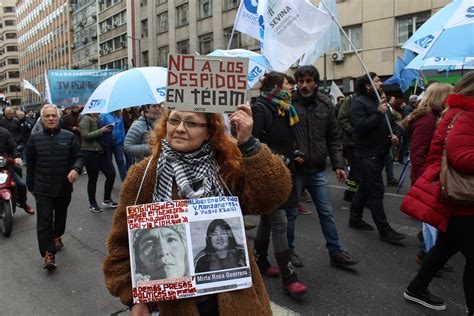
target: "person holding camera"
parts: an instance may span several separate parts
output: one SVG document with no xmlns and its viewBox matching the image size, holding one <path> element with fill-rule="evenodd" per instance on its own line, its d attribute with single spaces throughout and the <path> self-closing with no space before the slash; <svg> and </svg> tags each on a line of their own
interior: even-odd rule
<svg viewBox="0 0 474 316">
<path fill-rule="evenodd" d="M 297 84 L 297 90 L 293 98 L 293 103 L 301 122 L 295 130 L 296 139 L 300 149 L 304 155 L 296 158 L 296 175 L 295 179 L 297 196 L 301 196 L 304 189 L 308 190 L 316 207 L 320 220 L 322 231 L 326 240 L 326 246 L 329 252 L 331 266 L 338 267 L 347 267 L 359 263 L 345 251 L 341 249 L 339 238 L 332 210 L 332 206 L 329 194 L 326 166 L 326 155 L 330 157 L 333 169 L 336 173 L 337 179 L 340 183 L 345 183 L 346 179 L 342 154 L 341 133 L 332 102 L 328 97 L 318 91 L 320 76 L 318 70 L 313 66 L 302 66 L 294 73 Z M 288 237 L 290 248 L 294 249 L 294 221 L 288 221 L 293 227 L 288 229 Z M 296 219 L 297 208 L 287 212 L 292 213 Z M 294 260 L 299 260 L 297 256 Z"/>
<path fill-rule="evenodd" d="M 294 126 L 300 121 L 291 102 L 291 87 L 285 74 L 276 72 L 270 72 L 264 76 L 261 89 L 261 94 L 252 108 L 254 123 L 252 134 L 262 142 L 268 145 L 272 152 L 280 156 L 293 175 L 295 171 L 294 151 L 297 149 L 294 138 Z M 255 255 L 260 272 L 265 275 L 277 277 L 281 273 L 284 292 L 289 295 L 298 297 L 304 295 L 307 291 L 307 287 L 299 281 L 296 272 L 290 260 L 291 256 L 287 238 L 287 218 L 285 208 L 298 208 L 298 198 L 294 184 L 291 193 L 287 201 L 272 213 L 261 216 L 254 244 Z M 267 259 L 270 234 L 272 235 L 273 246 L 279 269 L 272 267 Z"/>
</svg>

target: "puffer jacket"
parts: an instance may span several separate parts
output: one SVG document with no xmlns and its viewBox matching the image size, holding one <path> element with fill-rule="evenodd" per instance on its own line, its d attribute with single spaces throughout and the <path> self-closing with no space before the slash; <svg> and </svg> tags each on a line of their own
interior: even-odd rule
<svg viewBox="0 0 474 316">
<path fill-rule="evenodd" d="M 410 210 L 409 215 L 429 223 L 441 230 L 445 231 L 447 227 L 450 216 L 474 216 L 474 206 L 463 206 L 440 203 L 440 191 L 439 176 L 441 168 L 441 162 L 444 143 L 448 129 L 448 126 L 458 112 L 465 111 L 457 119 L 449 134 L 446 146 L 447 156 L 448 160 L 452 167 L 460 172 L 474 175 L 474 98 L 468 98 L 461 95 L 452 94 L 447 97 L 446 103 L 449 108 L 438 124 L 430 146 L 430 150 L 426 160 L 427 165 L 423 173 L 417 180 L 414 185 L 407 194 L 401 206 L 402 211 L 406 212 Z"/>
<path fill-rule="evenodd" d="M 297 173 L 309 173 L 320 172 L 326 169 L 326 156 L 329 155 L 333 169 L 344 168 L 344 162 L 342 153 L 341 136 L 341 131 L 337 120 L 332 102 L 327 96 L 319 92 L 315 92 L 312 97 L 304 98 L 297 91 L 293 97 L 293 102 L 299 117 L 300 121 L 296 128 L 295 133 L 298 147 L 304 154 L 304 162 L 302 166 L 297 164 Z"/>
<path fill-rule="evenodd" d="M 55 197 L 70 194 L 73 189 L 72 184 L 68 181 L 67 176 L 70 171 L 75 169 L 79 174 L 84 164 L 84 159 L 80 151 L 80 146 L 79 142 L 72 132 L 58 128 L 52 131 L 46 129 L 31 136 L 27 145 L 27 182 L 28 190 L 37 194 Z"/>
<path fill-rule="evenodd" d="M 145 118 L 144 116 L 140 116 L 137 120 L 133 122 L 130 128 L 127 133 L 124 143 L 124 153 L 134 158 L 137 162 L 142 160 L 146 156 L 151 155 L 151 149 L 148 143 L 148 136 L 149 132 L 153 131 L 154 125 L 155 120 Z"/>
<path fill-rule="evenodd" d="M 132 299 L 132 288 L 127 223 L 126 207 L 133 204 L 136 198 L 138 189 L 144 176 L 143 188 L 138 200 L 137 204 L 150 203 L 153 199 L 153 194 L 156 184 L 157 156 L 149 156 L 139 163 L 131 167 L 127 177 L 122 185 L 118 207 L 115 212 L 112 228 L 109 234 L 107 243 L 108 253 L 103 264 L 106 285 L 111 294 L 120 297 L 123 304 L 129 304 Z M 234 193 L 239 199 L 243 215 L 257 215 L 266 214 L 274 210 L 286 200 L 291 189 L 290 175 L 280 158 L 272 154 L 266 145 L 262 145 L 260 151 L 252 156 L 243 158 L 241 178 Z M 248 250 L 252 279 L 252 287 L 245 289 L 217 294 L 217 300 L 219 315 L 236 315 L 264 316 L 272 314 L 268 295 L 262 278 L 251 250 Z M 157 304 L 160 315 L 165 316 L 185 315 L 198 316 L 197 302 L 195 298 L 170 301 L 162 301 Z M 146 175 L 144 173 L 150 159 L 153 159 Z"/>
<path fill-rule="evenodd" d="M 14 158 L 20 157 L 20 153 L 17 150 L 17 145 L 13 137 L 8 130 L 2 127 L 0 127 L 0 154 L 2 155 L 6 155 L 7 157 Z"/>
</svg>

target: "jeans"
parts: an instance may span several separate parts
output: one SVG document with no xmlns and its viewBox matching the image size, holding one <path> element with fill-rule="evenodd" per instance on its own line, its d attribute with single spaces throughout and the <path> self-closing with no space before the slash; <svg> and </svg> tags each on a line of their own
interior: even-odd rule
<svg viewBox="0 0 474 316">
<path fill-rule="evenodd" d="M 411 291 L 423 290 L 427 288 L 429 284 L 440 268 L 444 266 L 451 257 L 458 252 L 462 253 L 466 260 L 463 277 L 463 285 L 467 306 L 470 311 L 474 311 L 474 249 L 472 242 L 474 239 L 474 216 L 452 216 L 449 221 L 447 231 L 445 232 L 439 232 L 438 238 L 434 247 L 428 252 L 423 261 L 419 271 L 415 278 L 410 284 L 408 288 Z"/>
<path fill-rule="evenodd" d="M 113 188 L 116 173 L 111 160 L 107 154 L 91 151 L 83 151 L 85 159 L 85 165 L 88 177 L 88 183 L 87 188 L 89 201 L 90 205 L 97 205 L 96 198 L 95 198 L 97 182 L 99 173 L 99 170 L 103 172 L 106 178 L 104 186 L 104 200 L 111 200 L 111 192 Z"/>
<path fill-rule="evenodd" d="M 326 171 L 321 171 L 321 172 L 295 176 L 295 183 L 297 192 L 297 196 L 301 196 L 304 190 L 307 189 L 311 196 L 319 216 L 322 231 L 326 241 L 326 246 L 331 256 L 334 255 L 341 250 L 338 234 L 334 218 L 332 212 L 332 206 L 329 195 L 328 183 Z M 294 221 L 293 223 L 293 227 L 287 229 L 294 233 Z M 293 240 L 287 240 L 292 246 Z"/>
<path fill-rule="evenodd" d="M 27 202 L 27 187 L 25 182 L 22 178 L 16 171 L 12 169 L 11 171 L 12 173 L 12 177 L 16 184 L 17 190 L 17 201 L 21 207 L 25 206 Z"/>
<path fill-rule="evenodd" d="M 361 157 L 355 160 L 360 176 L 360 181 L 358 189 L 352 201 L 350 212 L 350 221 L 357 222 L 362 220 L 364 207 L 367 204 L 371 212 L 373 220 L 379 231 L 382 232 L 392 229 L 388 223 L 384 208 L 383 202 L 384 194 L 384 185 L 382 176 L 382 172 L 384 167 L 385 157 L 381 156 L 375 156 L 373 157 Z"/>
<path fill-rule="evenodd" d="M 105 153 L 109 156 L 110 161 L 112 161 L 112 154 L 115 158 L 115 161 L 117 165 L 120 177 L 123 182 L 125 178 L 127 173 L 127 169 L 125 165 L 125 158 L 124 153 L 123 144 L 117 144 L 112 147 L 108 148 L 109 147 L 103 148 L 105 149 Z"/>
<path fill-rule="evenodd" d="M 273 212 L 269 214 L 261 216 L 261 217 L 256 236 L 256 241 L 268 241 L 270 237 L 270 234 L 272 234 L 272 239 L 274 251 L 276 253 L 280 253 L 288 249 L 287 232 L 287 218 L 284 209 L 278 209 Z"/>
<path fill-rule="evenodd" d="M 294 244 L 295 234 L 295 225 L 298 214 L 298 208 L 287 208 L 285 209 L 287 220 L 287 233 L 288 245 L 289 249 L 293 249 L 295 248 Z"/>
<path fill-rule="evenodd" d="M 37 234 L 40 253 L 44 258 L 46 250 L 51 253 L 56 253 L 56 249 L 54 239 L 63 235 L 65 231 L 67 214 L 67 209 L 71 200 L 71 194 L 57 197 L 53 197 L 36 194 L 37 218 Z"/>
</svg>

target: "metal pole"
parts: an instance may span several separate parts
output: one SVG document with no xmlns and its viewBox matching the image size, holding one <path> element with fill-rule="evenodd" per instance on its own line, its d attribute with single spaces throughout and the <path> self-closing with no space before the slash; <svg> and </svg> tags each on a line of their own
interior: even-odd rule
<svg viewBox="0 0 474 316">
<path fill-rule="evenodd" d="M 327 55 L 328 54 L 324 53 L 324 68 L 323 81 L 324 93 L 328 92 L 327 91 Z"/>
<path fill-rule="evenodd" d="M 139 59 L 139 67 L 142 67 L 142 62 L 141 57 L 142 59 L 141 52 L 141 40 L 139 39 L 135 39 L 138 41 Z"/>
<path fill-rule="evenodd" d="M 352 48 L 354 52 L 362 66 L 366 74 L 375 93 L 379 103 L 381 103 L 381 99 L 379 94 L 372 79 L 369 74 L 369 72 L 366 66 L 357 50 L 347 34 L 344 30 L 339 22 L 331 11 L 327 6 L 324 1 L 325 0 L 321 0 L 321 2 L 332 19 L 337 25 L 347 40 L 349 44 Z M 385 112 L 384 114 L 385 118 L 387 122 L 391 136 L 394 136 L 393 131 L 391 127 L 390 121 L 387 114 Z"/>
<path fill-rule="evenodd" d="M 235 28 L 233 25 L 231 35 L 227 46 L 227 50 L 229 50 L 231 45 L 232 40 L 235 32 Z M 234 24 L 235 26 L 235 23 Z"/>
</svg>

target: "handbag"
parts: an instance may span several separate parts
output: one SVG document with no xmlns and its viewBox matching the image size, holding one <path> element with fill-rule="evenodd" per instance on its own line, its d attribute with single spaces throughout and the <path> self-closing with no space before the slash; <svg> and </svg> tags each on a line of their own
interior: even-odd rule
<svg viewBox="0 0 474 316">
<path fill-rule="evenodd" d="M 474 174 L 468 174 L 457 171 L 448 161 L 446 150 L 446 146 L 449 134 L 456 120 L 465 111 L 459 111 L 453 118 L 451 122 L 448 126 L 446 137 L 444 141 L 440 173 L 441 193 L 440 199 L 443 203 L 469 206 L 474 205 Z"/>
</svg>

